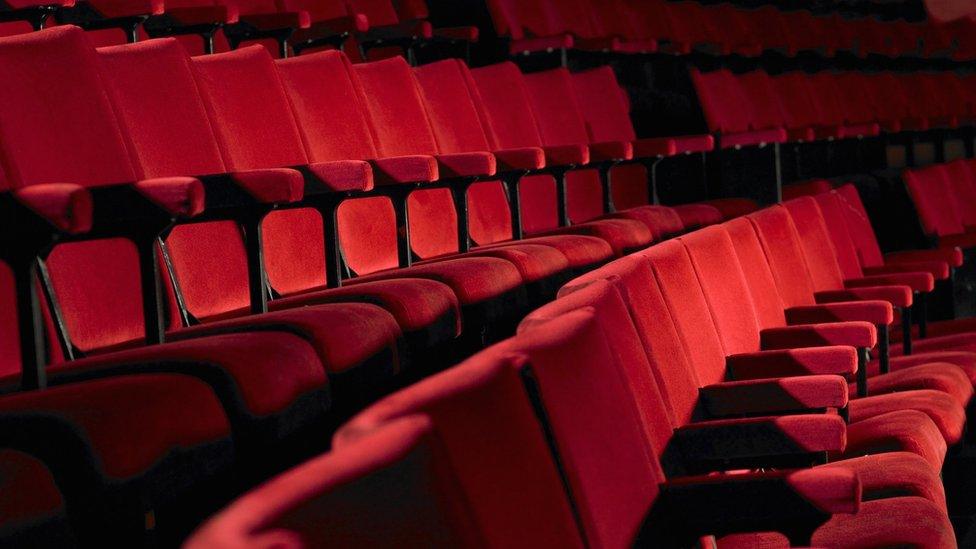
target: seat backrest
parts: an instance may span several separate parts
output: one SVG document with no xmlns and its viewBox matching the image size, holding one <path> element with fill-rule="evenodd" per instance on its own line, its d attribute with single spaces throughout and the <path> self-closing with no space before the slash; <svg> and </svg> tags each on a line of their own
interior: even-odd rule
<svg viewBox="0 0 976 549">
<path fill-rule="evenodd" d="M 693 67 L 690 71 L 693 84 L 710 131 L 724 134 L 744 132 L 750 130 L 750 125 L 754 120 L 754 115 L 743 94 L 736 79 L 728 69 L 722 69 L 704 73 Z"/>
<path fill-rule="evenodd" d="M 443 153 L 479 152 L 492 150 L 488 128 L 484 125 L 482 100 L 466 66 L 462 61 L 451 59 L 419 66 L 413 70 L 420 88 L 429 118 L 439 149 Z M 484 181 L 476 184 L 468 190 L 469 215 L 469 235 L 476 244 L 483 245 L 512 238 L 511 216 L 504 187 L 500 181 Z M 453 236 L 441 226 L 437 236 L 445 242 Z M 452 242 L 445 250 L 450 251 L 456 246 Z"/>
<path fill-rule="evenodd" d="M 548 146 L 567 145 L 585 145 L 590 141 L 585 120 L 575 95 L 570 74 L 564 67 L 542 72 L 526 74 L 524 78 L 535 118 L 544 144 Z M 603 214 L 602 187 L 597 170 L 574 170 L 566 176 L 568 208 L 569 218 L 575 222 L 588 221 Z"/>
<path fill-rule="evenodd" d="M 471 69 L 470 73 L 481 98 L 482 118 L 490 129 L 489 137 L 493 139 L 491 143 L 495 150 L 510 148 L 541 147 L 544 141 L 536 124 L 531 101 L 522 73 L 514 63 L 505 62 L 493 65 Z M 523 179 L 520 185 L 523 227 L 527 235 L 555 228 L 559 225 L 556 203 L 556 192 L 554 179 L 549 176 L 530 176 Z"/>
<path fill-rule="evenodd" d="M 844 104 L 848 101 L 847 94 L 842 93 L 836 82 L 836 75 L 830 71 L 821 71 L 809 76 L 814 98 L 817 100 L 822 109 L 821 113 L 824 117 L 821 123 L 826 124 L 842 125 L 847 122 Z"/>
<path fill-rule="evenodd" d="M 323 154 L 338 138 L 331 142 L 306 128 L 319 122 L 322 116 L 305 120 L 304 116 L 314 116 L 311 109 L 294 111 L 302 116 L 303 126 L 299 126 L 291 105 L 307 106 L 286 93 L 283 84 L 287 80 L 267 51 L 257 45 L 225 54 L 192 58 L 191 66 L 212 123 L 227 168 L 232 171 L 305 165 L 309 163 L 309 154 Z M 268 283 L 280 293 L 286 294 L 320 286 L 325 283 L 324 262 L 325 246 L 320 217 L 314 212 L 303 209 L 273 212 L 265 218 L 262 227 Z M 318 100 L 321 82 L 313 80 L 306 85 L 309 101 Z M 304 61 L 318 69 L 321 65 L 314 63 L 322 57 L 317 54 Z M 226 238 L 232 237 L 231 227 L 221 227 Z M 184 232 L 186 245 L 192 240 L 191 232 Z M 358 142 L 350 125 L 350 141 Z M 243 303 L 241 296 L 226 307 Z M 322 77 L 333 75 L 323 68 Z M 343 81 L 335 78 L 337 88 Z"/>
<path fill-rule="evenodd" d="M 304 165 L 308 163 L 298 126 L 280 82 L 274 61 L 266 49 L 260 46 L 250 46 L 222 54 L 199 56 L 191 59 L 191 65 L 201 94 L 212 122 L 222 156 L 229 170 L 237 170 Z"/>
<path fill-rule="evenodd" d="M 637 137 L 630 118 L 630 103 L 626 91 L 619 84 L 612 68 L 607 66 L 572 74 L 572 80 L 576 98 L 584 117 L 589 136 L 591 142 L 616 141 L 634 141 Z M 648 176 L 646 168 L 640 164 L 626 164 L 614 168 L 611 173 L 611 191 L 615 207 L 619 210 L 645 205 L 650 202 L 648 187 Z"/>
<path fill-rule="evenodd" d="M 279 0 L 281 11 L 292 12 L 304 11 L 308 12 L 312 22 L 325 21 L 346 17 L 352 15 L 344 0 Z"/>
<path fill-rule="evenodd" d="M 648 414 L 657 416 L 657 421 L 665 421 L 662 402 L 656 394 L 643 394 L 641 402 L 653 408 L 641 411 L 626 370 L 634 366 L 621 362 L 641 352 L 629 322 L 612 326 L 600 323 L 595 309 L 604 305 L 598 301 L 590 308 L 562 315 L 548 322 L 523 331 L 515 338 L 514 347 L 526 356 L 539 392 L 539 397 L 580 516 L 589 545 L 595 547 L 621 547 L 631 544 L 650 506 L 655 500 L 664 477 L 659 460 L 665 447 L 658 448 L 650 441 L 642 419 Z M 626 341 L 617 334 L 614 338 L 607 332 L 616 328 L 629 331 Z"/>
<path fill-rule="evenodd" d="M 564 286 L 560 293 L 560 298 L 590 284 L 603 280 L 612 282 L 626 305 L 638 333 L 658 387 L 665 398 L 668 416 L 671 424 L 677 426 L 689 423 L 695 419 L 700 383 L 695 369 L 691 361 L 690 354 L 677 330 L 670 303 L 661 292 L 650 264 L 642 257 L 635 255 L 614 261 L 600 268 L 578 277 Z"/>
<path fill-rule="evenodd" d="M 516 40 L 524 38 L 528 35 L 544 37 L 566 32 L 567 29 L 560 29 L 560 23 L 555 16 L 555 10 L 547 6 L 547 0 L 489 0 L 487 4 L 495 30 L 501 36 L 506 36 Z"/>
<path fill-rule="evenodd" d="M 790 307 L 814 304 L 814 287 L 798 232 L 787 211 L 781 206 L 773 206 L 747 216 L 753 224 L 785 307 Z"/>
<path fill-rule="evenodd" d="M 840 203 L 843 207 L 845 221 L 847 222 L 846 227 L 856 247 L 860 263 L 864 267 L 876 267 L 884 265 L 884 259 L 874 230 L 867 212 L 856 188 L 853 184 L 848 183 L 834 189 L 840 199 Z"/>
<path fill-rule="evenodd" d="M 392 540 L 402 547 L 444 546 L 473 547 L 478 545 L 479 530 L 458 480 L 451 469 L 429 417 L 419 414 L 390 421 L 341 448 L 318 457 L 274 478 L 241 497 L 206 523 L 183 545 L 188 549 L 225 549 L 289 543 L 300 538 L 303 546 L 353 546 Z"/>
<path fill-rule="evenodd" d="M 744 271 L 738 260 L 730 236 L 721 226 L 712 226 L 684 235 L 678 239 L 684 246 L 693 266 L 717 331 L 723 344 L 726 355 L 753 352 L 760 350 L 759 333 L 760 328 Z"/>
<path fill-rule="evenodd" d="M 786 127 L 788 119 L 780 98 L 773 86 L 772 81 L 768 74 L 762 70 L 756 70 L 737 75 L 736 79 L 745 98 L 749 101 L 751 109 L 755 116 L 755 128 L 767 128 Z"/>
<path fill-rule="evenodd" d="M 410 386 L 364 410 L 337 433 L 333 445 L 339 452 L 380 426 L 407 417 L 426 416 L 433 426 L 438 445 L 468 502 L 475 530 L 483 546 L 505 546 L 515 537 L 528 546 L 554 546 L 579 547 L 583 545 L 571 507 L 540 423 L 526 394 L 519 369 L 525 366 L 526 358 L 510 351 L 510 341 L 477 354 L 462 364 Z"/>
<path fill-rule="evenodd" d="M 325 51 L 276 61 L 279 76 L 293 110 L 309 160 L 313 162 L 374 159 L 378 156 L 366 106 L 362 103 L 360 85 L 345 54 L 337 51 Z M 347 264 L 356 272 L 364 273 L 396 266 L 395 221 L 391 203 L 382 197 L 344 202 L 340 209 L 339 218 L 340 240 Z M 319 250 L 315 253 L 324 254 L 325 246 L 320 216 L 310 211 L 295 210 L 273 213 L 265 223 L 266 240 L 269 222 L 283 225 L 276 238 L 279 249 L 288 249 L 280 242 L 288 235 L 297 235 Z M 269 281 L 278 292 L 285 293 L 301 291 L 324 283 L 324 263 L 316 261 L 307 268 L 284 270 L 285 265 L 304 264 L 299 258 L 292 256 L 287 261 L 269 262 Z M 376 215 L 370 216 L 371 207 Z"/>
<path fill-rule="evenodd" d="M 797 230 L 811 278 L 816 291 L 836 290 L 844 288 L 844 279 L 834 246 L 818 204 L 812 197 L 802 197 L 784 202 L 783 206 L 789 213 Z"/>
<path fill-rule="evenodd" d="M 965 228 L 976 227 L 976 177 L 973 172 L 971 164 L 966 159 L 959 159 L 943 165 L 946 180 L 951 191 L 950 197 L 954 206 L 955 213 Z"/>
<path fill-rule="evenodd" d="M 795 128 L 805 128 L 825 124 L 827 118 L 820 110 L 819 103 L 810 89 L 810 75 L 800 71 L 791 71 L 772 78 L 773 84 L 782 103 L 788 127 Z"/>
<path fill-rule="evenodd" d="M 956 209 L 953 204 L 952 192 L 944 170 L 941 164 L 925 168 L 904 171 L 904 180 L 917 211 L 922 228 L 926 235 L 937 237 L 965 233 L 965 228 L 956 213 Z"/>
<path fill-rule="evenodd" d="M 864 273 L 859 260 L 856 246 L 848 230 L 845 212 L 846 207 L 843 200 L 838 193 L 832 191 L 812 196 L 817 203 L 823 216 L 838 262 L 844 280 L 863 277 Z"/>
<path fill-rule="evenodd" d="M 485 132 L 472 91 L 467 84 L 465 75 L 466 69 L 462 61 L 455 59 L 448 59 L 441 61 L 422 65 L 413 69 L 413 73 L 417 81 L 439 152 L 446 153 L 478 152 L 491 150 L 488 137 Z"/>
<path fill-rule="evenodd" d="M 386 157 L 409 155 L 437 155 L 440 151 L 425 108 L 420 88 L 409 66 L 402 57 L 397 56 L 379 61 L 358 64 L 353 67 L 361 87 L 360 101 L 366 105 L 372 130 L 380 155 Z M 412 250 L 422 259 L 458 252 L 457 215 L 449 189 L 415 190 L 408 199 L 410 237 Z"/>
<path fill-rule="evenodd" d="M 784 305 L 779 293 L 774 276 L 753 223 L 744 216 L 725 222 L 721 226 L 730 236 L 738 260 L 744 272 L 749 273 L 745 280 L 749 286 L 753 305 L 760 329 L 786 326 Z"/>
<path fill-rule="evenodd" d="M 675 239 L 654 246 L 639 253 L 649 261 L 659 288 L 668 306 L 672 308 L 671 316 L 702 387 L 725 380 L 725 363 L 727 354 L 713 319 L 706 296 L 698 281 L 694 266 L 684 246 Z"/>
</svg>

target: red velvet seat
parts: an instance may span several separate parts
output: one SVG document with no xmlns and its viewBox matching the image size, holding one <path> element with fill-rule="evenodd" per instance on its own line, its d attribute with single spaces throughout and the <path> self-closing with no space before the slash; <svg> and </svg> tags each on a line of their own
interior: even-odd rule
<svg viewBox="0 0 976 549">
<path fill-rule="evenodd" d="M 965 224 L 963 212 L 972 207 L 968 204 L 963 207 L 959 206 L 961 198 L 957 199 L 959 189 L 957 183 L 953 183 L 941 164 L 916 170 L 906 170 L 904 174 L 905 183 L 918 213 L 922 229 L 926 236 L 933 240 L 937 248 L 951 248 L 958 247 L 964 249 L 976 247 L 976 238 Z"/>
<path fill-rule="evenodd" d="M 585 164 L 589 157 L 587 148 L 580 143 L 567 147 L 546 147 L 540 131 L 533 120 L 531 97 L 526 82 L 517 67 L 509 62 L 472 70 L 471 74 L 481 98 L 482 115 L 496 140 L 492 143 L 496 149 L 531 147 L 542 147 L 546 152 L 546 167 L 554 167 L 567 164 Z M 519 185 L 521 224 L 525 234 L 532 236 L 559 234 L 581 234 L 600 237 L 608 241 L 617 255 L 646 246 L 653 237 L 648 227 L 632 220 L 598 220 L 565 227 L 559 218 L 556 183 L 552 176 L 534 175 L 522 179 Z"/>
<path fill-rule="evenodd" d="M 780 125 L 760 125 L 759 123 L 764 117 L 755 112 L 736 78 L 726 69 L 705 73 L 692 69 L 690 74 L 710 131 L 720 138 L 719 143 L 721 148 L 740 148 L 744 146 L 764 146 L 771 143 L 781 143 L 787 140 L 787 131 Z M 765 116 L 767 123 L 772 124 L 779 121 Z"/>
</svg>

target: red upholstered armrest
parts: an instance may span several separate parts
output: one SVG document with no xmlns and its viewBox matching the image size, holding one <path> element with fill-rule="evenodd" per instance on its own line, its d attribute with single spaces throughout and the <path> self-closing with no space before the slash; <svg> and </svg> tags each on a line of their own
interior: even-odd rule
<svg viewBox="0 0 976 549">
<path fill-rule="evenodd" d="M 692 423 L 678 428 L 675 432 L 674 441 L 685 459 L 690 461 L 739 463 L 749 459 L 759 467 L 766 458 L 770 464 L 788 456 L 798 456 L 826 452 L 840 452 L 845 448 L 847 431 L 845 421 L 836 414 L 795 415 L 716 420 Z"/>
<path fill-rule="evenodd" d="M 239 16 L 239 22 L 246 24 L 263 31 L 282 29 L 306 29 L 310 27 L 311 23 L 311 19 L 309 13 L 304 10 L 298 10 L 289 12 L 275 12 L 248 14 L 243 14 Z"/>
<path fill-rule="evenodd" d="M 845 407 L 848 401 L 848 383 L 843 377 L 835 375 L 813 375 L 804 376 L 725 382 L 703 387 L 699 392 L 706 411 L 713 417 L 765 414 L 770 414 Z"/>
<path fill-rule="evenodd" d="M 190 177 L 167 177 L 143 180 L 133 183 L 133 187 L 144 197 L 171 215 L 179 217 L 193 217 L 203 212 L 205 196 L 204 187 L 200 180 Z"/>
<path fill-rule="evenodd" d="M 496 160 L 497 170 L 502 171 L 525 170 L 534 170 L 544 168 L 546 164 L 546 158 L 545 153 L 541 148 L 535 147 L 526 147 L 493 151 Z"/>
<path fill-rule="evenodd" d="M 366 33 L 361 33 L 358 38 L 360 42 L 389 41 L 418 38 L 423 39 L 430 39 L 433 35 L 433 27 L 428 21 L 420 20 L 415 20 L 411 21 L 406 21 L 393 25 L 385 25 L 380 27 L 372 26 Z"/>
<path fill-rule="evenodd" d="M 960 248 L 946 248 L 927 250 L 920 250 L 893 252 L 885 254 L 884 259 L 886 264 L 933 260 L 940 261 L 944 261 L 952 267 L 958 267 L 962 265 L 963 261 L 963 255 Z"/>
<path fill-rule="evenodd" d="M 852 321 L 862 321 L 869 322 L 875 325 L 887 325 L 894 322 L 892 304 L 886 301 L 875 300 L 871 301 L 842 302 L 805 306 L 791 307 L 785 311 L 788 324 L 809 324 Z"/>
<path fill-rule="evenodd" d="M 283 168 L 259 169 L 236 172 L 230 175 L 235 183 L 243 189 L 256 200 L 262 203 L 288 203 L 300 201 L 304 196 L 304 178 L 301 173 L 293 169 Z"/>
<path fill-rule="evenodd" d="M 687 153 L 708 152 L 714 150 L 715 141 L 713 136 L 709 135 L 687 135 L 683 136 L 671 136 L 670 138 L 675 142 L 676 148 L 678 153 Z"/>
<path fill-rule="evenodd" d="M 321 184 L 326 192 L 359 191 L 368 191 L 374 187 L 374 181 L 372 168 L 368 162 L 357 160 L 339 160 L 341 161 L 319 162 L 307 165 L 307 170 L 313 176 L 317 183 Z"/>
<path fill-rule="evenodd" d="M 74 184 L 46 184 L 29 186 L 14 191 L 10 194 L 14 200 L 27 208 L 50 224 L 59 231 L 68 234 L 80 234 L 91 230 L 93 219 L 93 204 L 91 195 L 85 188 Z"/>
<path fill-rule="evenodd" d="M 731 534 L 769 531 L 788 532 L 792 546 L 806 545 L 814 532 L 834 514 L 852 514 L 858 512 L 862 496 L 862 485 L 856 472 L 847 469 L 819 468 L 788 471 L 771 471 L 678 477 L 662 484 L 659 497 L 646 516 L 634 546 L 694 546 L 703 535 L 725 536 Z"/>
<path fill-rule="evenodd" d="M 795 349 L 791 349 L 738 354 L 727 357 L 726 366 L 732 377 L 738 380 L 746 380 L 792 376 L 815 375 L 850 375 L 857 371 L 857 352 L 852 346 L 823 346 Z"/>
<path fill-rule="evenodd" d="M 876 287 L 863 287 L 817 292 L 814 299 L 819 303 L 847 302 L 861 300 L 879 300 L 888 302 L 894 307 L 906 307 L 912 305 L 913 297 L 911 289 L 906 286 L 878 286 Z"/>
<path fill-rule="evenodd" d="M 863 269 L 864 274 L 871 276 L 876 275 L 883 275 L 895 273 L 918 272 L 929 273 L 937 280 L 942 280 L 947 279 L 950 273 L 950 266 L 944 261 L 919 261 L 913 262 L 895 263 L 877 267 L 868 267 Z"/>
<path fill-rule="evenodd" d="M 861 322 L 854 321 L 848 322 L 814 324 L 765 329 L 760 332 L 761 344 L 763 349 L 779 349 L 833 345 L 848 345 L 861 348 L 873 348 L 877 342 L 877 334 L 875 326 L 868 322 Z"/>
<path fill-rule="evenodd" d="M 438 161 L 433 157 L 424 155 L 411 155 L 370 160 L 373 171 L 375 185 L 434 182 L 439 178 Z"/>
<path fill-rule="evenodd" d="M 622 141 L 606 141 L 608 142 L 591 143 L 589 146 L 591 162 L 628 160 L 634 157 L 634 148 L 632 142 Z"/>
<path fill-rule="evenodd" d="M 910 287 L 913 291 L 924 292 L 931 292 L 934 288 L 934 278 L 930 273 L 920 272 L 913 272 L 911 273 L 893 273 L 885 275 L 878 275 L 868 276 L 856 279 L 849 279 L 844 281 L 846 287 L 852 288 L 870 286 L 894 286 L 901 285 Z"/>
<path fill-rule="evenodd" d="M 590 152 L 587 145 L 562 145 L 558 146 L 547 146 L 543 147 L 546 158 L 546 164 L 549 166 L 568 166 L 583 165 L 589 163 L 590 159 Z"/>
<path fill-rule="evenodd" d="M 634 149 L 634 156 L 640 158 L 651 158 L 672 156 L 678 152 L 677 144 L 675 140 L 670 138 L 645 138 L 637 140 L 633 143 Z"/>
<path fill-rule="evenodd" d="M 439 38 L 456 41 L 477 42 L 479 38 L 479 31 L 477 27 L 473 26 L 459 26 L 455 27 L 433 28 L 433 36 Z"/>
<path fill-rule="evenodd" d="M 488 152 L 468 152 L 466 153 L 440 154 L 436 156 L 440 178 L 457 177 L 477 177 L 494 175 L 496 171 L 495 156 Z"/>
</svg>

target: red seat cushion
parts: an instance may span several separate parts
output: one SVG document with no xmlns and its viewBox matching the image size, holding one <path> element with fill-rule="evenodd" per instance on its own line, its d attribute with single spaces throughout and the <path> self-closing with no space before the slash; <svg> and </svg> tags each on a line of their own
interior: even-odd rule
<svg viewBox="0 0 976 549">
<path fill-rule="evenodd" d="M 403 332 L 407 333 L 425 329 L 447 317 L 457 326 L 460 319 L 458 299 L 449 287 L 433 280 L 417 279 L 392 279 L 358 284 L 348 287 L 322 289 L 314 288 L 296 293 L 271 301 L 268 306 L 272 310 L 287 309 L 322 303 L 332 303 L 350 301 L 367 301 L 377 303 L 392 314 Z M 455 327 L 455 337 L 460 327 Z"/>
<path fill-rule="evenodd" d="M 440 261 L 457 258 L 476 257 L 492 257 L 506 260 L 516 266 L 525 282 L 536 282 L 562 272 L 570 266 L 567 259 L 558 249 L 537 243 L 533 244 L 519 242 L 506 246 L 484 249 L 475 249 L 470 252 L 459 255 L 433 259 L 416 263 L 417 265 L 434 264 Z"/>
<path fill-rule="evenodd" d="M 937 426 L 948 445 L 954 445 L 961 440 L 966 422 L 966 413 L 962 406 L 950 395 L 940 391 L 928 390 L 917 390 L 871 396 L 849 401 L 848 408 L 850 421 L 855 422 L 889 412 L 908 409 L 924 412 Z"/>
<path fill-rule="evenodd" d="M 519 287 L 524 282 L 518 270 L 511 262 L 495 258 L 484 257 L 480 258 L 463 258 L 378 272 L 348 280 L 347 284 L 351 287 L 364 282 L 396 278 L 427 278 L 439 281 L 451 287 L 457 295 L 462 305 L 474 304 L 500 296 Z"/>
<path fill-rule="evenodd" d="M 554 248 L 560 251 L 567 260 L 571 268 L 578 268 L 591 267 L 613 258 L 613 250 L 606 241 L 596 237 L 570 234 L 548 236 L 538 236 L 516 241 L 508 241 L 498 242 L 473 249 L 476 251 L 482 248 L 502 247 L 525 244 L 538 244 Z"/>
<path fill-rule="evenodd" d="M 934 470 L 941 470 L 947 447 L 946 442 L 935 423 L 925 413 L 913 410 L 902 410 L 876 416 L 848 425 L 847 432 L 847 445 L 844 451 L 835 457 L 849 458 L 886 451 L 905 451 L 919 455 L 927 461 Z"/>
<path fill-rule="evenodd" d="M 124 480 L 144 473 L 171 452 L 230 437 L 230 427 L 223 411 L 211 388 L 201 381 L 187 376 L 164 374 L 120 376 L 53 387 L 43 391 L 25 392 L 0 398 L 0 412 L 44 412 L 63 419 L 76 427 L 87 440 L 105 474 L 111 478 Z"/>
</svg>

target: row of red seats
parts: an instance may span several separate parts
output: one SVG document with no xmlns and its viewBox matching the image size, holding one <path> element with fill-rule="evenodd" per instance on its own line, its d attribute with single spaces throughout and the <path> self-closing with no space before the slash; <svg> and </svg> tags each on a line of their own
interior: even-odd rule
<svg viewBox="0 0 976 549">
<path fill-rule="evenodd" d="M 434 28 L 428 20 L 429 14 L 424 0 L 406 2 L 346 0 L 152 0 L 87 0 L 77 3 L 73 0 L 13 0 L 0 9 L 0 35 L 17 34 L 56 24 L 76 24 L 91 31 L 94 41 L 100 45 L 111 45 L 164 36 L 177 36 L 190 53 L 209 53 L 234 49 L 244 42 L 264 42 L 272 53 L 283 56 L 311 49 L 341 48 L 349 43 L 349 51 L 365 58 L 370 50 L 393 48 L 396 53 L 411 52 L 417 47 L 453 43 L 469 43 L 477 41 L 478 33 L 475 27 Z"/>
<path fill-rule="evenodd" d="M 520 324 L 518 334 L 453 368 L 374 404 L 338 431 L 333 451 L 282 475 L 240 499 L 199 529 L 186 547 L 249 547 L 274 541 L 304 546 L 383 544 L 412 547 L 435 543 L 455 546 L 686 547 L 701 544 L 720 547 L 957 547 L 947 501 L 958 501 L 954 483 L 941 481 L 940 471 L 954 466 L 950 454 L 965 446 L 966 411 L 976 380 L 976 333 L 964 328 L 956 336 L 928 338 L 926 351 L 896 358 L 884 367 L 859 361 L 860 350 L 878 342 L 877 328 L 893 322 L 892 305 L 914 293 L 906 283 L 944 263 L 941 252 L 919 252 L 886 269 L 853 258 L 859 271 L 875 270 L 864 287 L 842 269 L 850 257 L 836 251 L 860 234 L 857 210 L 841 191 L 798 199 L 685 235 L 618 260 L 567 283 L 556 301 L 533 312 Z"/>
<path fill-rule="evenodd" d="M 509 50 L 512 55 L 566 49 L 633 54 L 654 53 L 686 54 L 696 51 L 717 55 L 736 55 L 756 57 L 772 50 L 793 58 L 803 52 L 815 52 L 828 58 L 844 51 L 862 57 L 877 55 L 893 58 L 907 56 L 933 58 L 946 57 L 961 61 L 976 58 L 976 42 L 972 38 L 973 21 L 967 19 L 945 24 L 900 20 L 884 21 L 872 17 L 846 18 L 838 14 L 817 15 L 805 10 L 784 10 L 769 4 L 756 9 L 743 8 L 727 3 L 704 4 L 689 0 L 614 0 L 610 1 L 580 0 L 489 0 L 488 4 L 496 32 L 510 40 Z"/>
<path fill-rule="evenodd" d="M 81 28 L 61 26 L 0 40 L 0 209 L 0 288 L 3 292 L 2 391 L 0 429 L 9 429 L 0 463 L 10 474 L 7 489 L 25 502 L 2 516 L 3 532 L 77 536 L 82 543 L 112 539 L 131 543 L 154 527 L 175 536 L 209 501 L 193 494 L 227 495 L 213 484 L 250 482 L 310 451 L 322 451 L 334 425 L 376 398 L 509 334 L 528 309 L 549 300 L 563 281 L 661 238 L 725 219 L 717 206 L 693 205 L 676 209 L 648 205 L 646 162 L 711 144 L 708 138 L 637 140 L 633 134 L 622 90 L 607 69 L 572 75 L 563 69 L 525 76 L 510 62 L 473 70 L 455 59 L 411 69 L 401 57 L 354 66 L 337 50 L 276 61 L 260 46 L 191 59 L 173 38 L 95 49 Z M 62 497 L 68 533 L 37 520 L 39 507 L 58 518 L 57 494 Z M 716 201 L 729 214 L 754 208 L 749 201 Z M 22 495 L 18 487 L 35 482 L 46 489 Z M 633 203 L 607 214 L 615 199 Z"/>
<path fill-rule="evenodd" d="M 873 73 L 824 71 L 813 74 L 795 70 L 774 76 L 760 70 L 736 74 L 726 69 L 708 72 L 692 69 L 692 79 L 710 131 L 719 136 L 723 148 L 785 142 L 801 143 L 822 140 L 851 139 L 877 136 L 883 133 L 916 132 L 939 129 L 953 129 L 973 124 L 976 101 L 973 78 L 952 72 L 920 73 Z"/>
</svg>

